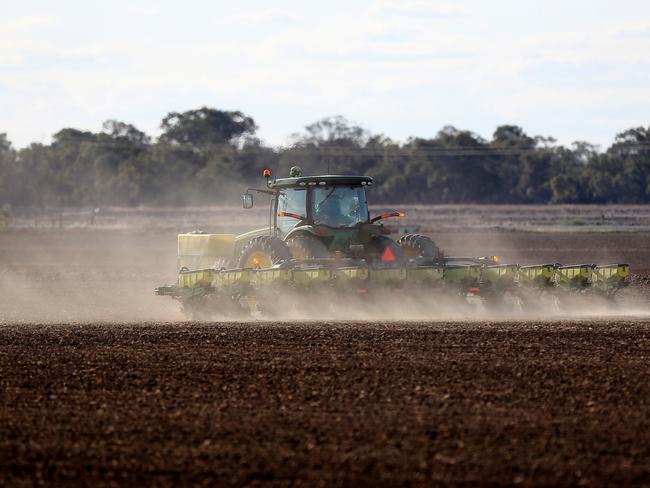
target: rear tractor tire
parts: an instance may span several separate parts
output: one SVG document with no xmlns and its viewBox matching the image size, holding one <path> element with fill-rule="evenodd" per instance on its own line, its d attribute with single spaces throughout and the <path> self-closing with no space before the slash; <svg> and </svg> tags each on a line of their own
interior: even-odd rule
<svg viewBox="0 0 650 488">
<path fill-rule="evenodd" d="M 287 245 L 294 259 L 300 259 L 327 258 L 332 256 L 326 245 L 315 237 L 307 234 L 294 235 L 287 240 Z"/>
<path fill-rule="evenodd" d="M 240 268 L 251 268 L 256 269 L 269 268 L 284 261 L 291 261 L 291 252 L 286 243 L 277 237 L 273 236 L 259 236 L 250 240 L 242 250 L 239 257 L 238 264 Z"/>
<path fill-rule="evenodd" d="M 406 258 L 436 258 L 439 253 L 439 249 L 433 240 L 426 236 L 418 234 L 406 234 L 398 239 L 397 243 Z"/>
</svg>

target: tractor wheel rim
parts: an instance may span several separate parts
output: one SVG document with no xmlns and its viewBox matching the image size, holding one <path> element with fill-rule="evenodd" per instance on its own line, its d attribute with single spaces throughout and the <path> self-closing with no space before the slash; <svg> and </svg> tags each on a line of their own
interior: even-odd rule
<svg viewBox="0 0 650 488">
<path fill-rule="evenodd" d="M 265 253 L 260 251 L 252 252 L 245 263 L 245 267 L 250 268 L 258 269 L 265 268 L 269 268 L 272 266 L 272 262 L 270 256 Z"/>
</svg>

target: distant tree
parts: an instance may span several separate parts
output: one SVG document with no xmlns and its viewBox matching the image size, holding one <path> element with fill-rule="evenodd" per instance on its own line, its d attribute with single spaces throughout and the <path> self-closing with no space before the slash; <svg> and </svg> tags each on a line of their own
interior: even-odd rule
<svg viewBox="0 0 650 488">
<path fill-rule="evenodd" d="M 257 128 L 253 119 L 238 111 L 223 111 L 205 107 L 199 109 L 187 111 L 182 113 L 172 112 L 163 118 L 161 125 L 163 132 L 160 138 L 161 142 L 180 144 L 187 144 L 195 146 L 224 144 L 229 143 L 236 143 L 239 138 L 254 135 Z"/>
<path fill-rule="evenodd" d="M 14 190 L 13 185 L 15 177 L 14 175 L 16 168 L 16 154 L 12 147 L 11 143 L 7 137 L 6 133 L 0 133 L 0 206 L 8 203 L 12 198 L 12 194 Z"/>
<path fill-rule="evenodd" d="M 552 193 L 550 182 L 555 162 L 555 139 L 540 136 L 530 137 L 521 127 L 513 125 L 502 125 L 495 130 L 490 146 L 493 171 L 498 175 L 501 196 L 498 201 L 512 203 L 533 203 L 549 201 Z"/>
<path fill-rule="evenodd" d="M 91 132 L 87 131 L 82 131 L 77 129 L 71 128 L 64 128 L 58 132 L 53 135 L 54 144 L 79 144 L 83 142 L 95 142 L 97 139 L 97 135 Z"/>
<path fill-rule="evenodd" d="M 370 133 L 365 129 L 348 121 L 345 117 L 338 115 L 336 116 L 323 118 L 305 127 L 305 133 L 302 134 L 298 133 L 291 135 L 295 143 L 301 145 L 325 146 L 363 147 L 370 138 Z"/>
<path fill-rule="evenodd" d="M 535 139 L 528 136 L 521 127 L 512 125 L 502 125 L 497 128 L 493 134 L 492 145 L 498 147 L 534 148 L 536 145 Z"/>
<path fill-rule="evenodd" d="M 11 151 L 12 147 L 12 145 L 8 138 L 6 133 L 0 133 L 0 155 L 6 154 L 7 152 Z"/>
<path fill-rule="evenodd" d="M 579 201 L 580 197 L 578 185 L 578 181 L 571 175 L 559 174 L 554 176 L 550 180 L 550 187 L 552 192 L 551 197 L 551 202 L 556 203 L 571 203 Z"/>
<path fill-rule="evenodd" d="M 287 171 L 290 166 L 297 164 L 301 166 L 306 174 L 327 172 L 338 173 L 355 171 L 360 172 L 362 167 L 368 167 L 368 157 L 376 156 L 381 154 L 381 150 L 377 151 L 377 136 L 372 136 L 369 131 L 351 122 L 340 115 L 321 119 L 305 127 L 304 132 L 291 134 L 292 144 L 286 152 L 286 157 L 281 157 L 283 171 Z M 372 148 L 367 145 L 372 141 Z"/>
<path fill-rule="evenodd" d="M 103 124 L 103 131 L 115 140 L 122 140 L 134 144 L 138 144 L 145 145 L 151 143 L 151 138 L 131 124 L 126 123 L 114 120 L 106 120 Z"/>
<path fill-rule="evenodd" d="M 589 186 L 593 198 L 587 201 L 602 203 L 615 203 L 618 201 L 617 182 L 615 178 L 610 174 L 606 172 L 595 172 L 589 181 Z"/>
<path fill-rule="evenodd" d="M 619 134 L 615 137 L 615 142 L 608 152 L 615 154 L 619 153 L 628 154 L 647 154 L 650 150 L 650 127 L 647 128 L 641 127 L 629 129 Z"/>
<path fill-rule="evenodd" d="M 28 147 L 19 150 L 16 169 L 13 175 L 16 189 L 12 203 L 18 205 L 27 205 L 44 206 L 54 204 L 59 200 L 62 189 L 59 185 L 59 181 L 56 177 L 57 168 L 53 167 L 52 158 L 53 147 L 38 143 L 33 143 Z"/>
<path fill-rule="evenodd" d="M 444 126 L 433 139 L 413 139 L 405 146 L 411 153 L 412 160 L 407 163 L 406 168 L 411 186 L 418 189 L 420 201 L 434 200 L 444 203 L 458 201 L 466 201 L 470 194 L 478 202 L 492 201 L 495 195 L 494 176 L 491 171 L 486 141 L 478 135 L 470 131 L 460 130 L 452 126 Z"/>
<path fill-rule="evenodd" d="M 579 161 L 585 165 L 592 163 L 597 158 L 599 153 L 598 146 L 585 141 L 576 141 L 571 144 L 573 154 Z"/>
<path fill-rule="evenodd" d="M 607 154 L 611 159 L 612 163 L 618 166 L 614 179 L 616 184 L 620 188 L 619 201 L 626 203 L 637 202 L 650 202 L 650 128 L 638 127 L 630 129 L 618 134 L 615 139 L 615 143 L 608 149 Z"/>
<path fill-rule="evenodd" d="M 83 205 L 196 204 L 222 202 L 235 197 L 241 186 L 257 184 L 262 168 L 271 167 L 278 176 L 287 175 L 290 167 L 297 164 L 303 167 L 304 174 L 337 173 L 366 174 L 374 176 L 373 201 L 379 203 L 542 203 L 593 202 L 650 203 L 650 127 L 631 128 L 617 135 L 614 144 L 603 153 L 597 147 L 581 140 L 565 148 L 550 137 L 530 136 L 519 125 L 498 126 L 489 142 L 471 131 L 445 126 L 432 137 L 412 137 L 402 144 L 373 133 L 341 116 L 329 117 L 316 121 L 294 136 L 294 144 L 284 148 L 269 147 L 255 136 L 256 127 L 253 119 L 239 112 L 226 112 L 204 107 L 197 110 L 170 113 L 162 121 L 163 134 L 155 141 L 131 124 L 107 119 L 101 132 L 95 133 L 67 127 L 55 133 L 51 144 L 34 144 L 16 151 L 5 134 L 0 134 L 0 204 L 52 206 Z"/>
</svg>

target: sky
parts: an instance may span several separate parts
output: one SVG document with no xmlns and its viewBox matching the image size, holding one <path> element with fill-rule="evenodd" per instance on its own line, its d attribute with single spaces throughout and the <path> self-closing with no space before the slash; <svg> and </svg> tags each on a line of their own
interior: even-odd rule
<svg viewBox="0 0 650 488">
<path fill-rule="evenodd" d="M 5 132 L 16 147 L 51 140 L 51 135 L 66 126 L 98 132 L 107 118 L 127 122 L 156 137 L 161 120 L 168 112 L 189 110 L 205 106 L 226 110 L 240 110 L 256 119 L 259 137 L 271 145 L 287 144 L 292 134 L 324 116 L 342 115 L 373 132 L 404 142 L 409 136 L 432 137 L 445 125 L 471 130 L 488 139 L 500 124 L 520 124 L 529 135 L 552 136 L 565 145 L 580 139 L 606 147 L 626 128 L 650 125 L 650 2 L 634 0 L 528 0 L 384 1 L 356 0 L 313 2 L 287 0 L 261 1 L 113 1 L 109 2 L 3 0 L 0 18 L 0 133 Z"/>
</svg>

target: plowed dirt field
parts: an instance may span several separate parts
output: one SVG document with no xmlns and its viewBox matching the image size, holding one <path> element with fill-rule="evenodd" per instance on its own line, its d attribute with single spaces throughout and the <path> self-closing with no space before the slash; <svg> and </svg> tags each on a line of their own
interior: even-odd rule
<svg viewBox="0 0 650 488">
<path fill-rule="evenodd" d="M 0 331 L 0 385 L 0 484 L 157 485 L 369 485 L 491 484 L 614 486 L 650 484 L 650 322 L 621 320 L 605 322 L 402 323 L 206 324 L 103 324 L 4 326 Z"/>
</svg>

